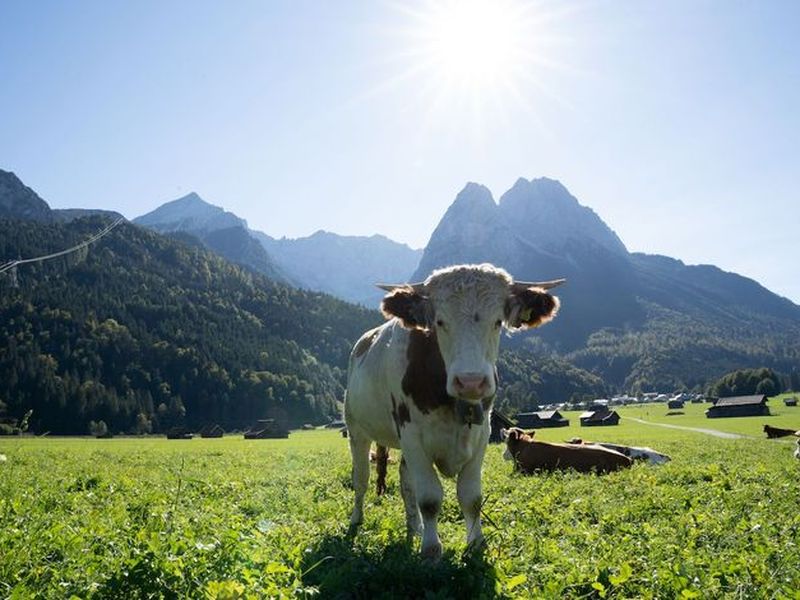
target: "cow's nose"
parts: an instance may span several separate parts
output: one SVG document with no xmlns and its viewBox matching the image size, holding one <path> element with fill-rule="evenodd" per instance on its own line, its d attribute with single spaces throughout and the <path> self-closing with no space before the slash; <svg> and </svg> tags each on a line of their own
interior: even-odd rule
<svg viewBox="0 0 800 600">
<path fill-rule="evenodd" d="M 456 392 L 460 395 L 471 397 L 481 397 L 488 387 L 488 379 L 484 374 L 472 373 L 465 373 L 455 376 L 453 384 Z"/>
</svg>

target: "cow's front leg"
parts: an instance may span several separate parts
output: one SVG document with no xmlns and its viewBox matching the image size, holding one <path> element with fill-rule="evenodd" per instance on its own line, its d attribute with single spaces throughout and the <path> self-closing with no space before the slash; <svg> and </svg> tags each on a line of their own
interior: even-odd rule
<svg viewBox="0 0 800 600">
<path fill-rule="evenodd" d="M 467 540 L 468 548 L 473 549 L 480 547 L 484 541 L 481 524 L 480 512 L 482 504 L 481 477 L 481 470 L 486 446 L 484 443 L 466 464 L 458 475 L 457 486 L 457 495 L 465 520 Z"/>
<path fill-rule="evenodd" d="M 404 447 L 403 454 L 410 475 L 413 481 L 414 492 L 422 518 L 423 528 L 421 551 L 423 557 L 433 560 L 438 560 L 442 553 L 442 546 L 438 534 L 438 525 L 437 520 L 442 506 L 443 492 L 441 484 L 430 459 L 416 444 L 409 447 Z"/>
</svg>

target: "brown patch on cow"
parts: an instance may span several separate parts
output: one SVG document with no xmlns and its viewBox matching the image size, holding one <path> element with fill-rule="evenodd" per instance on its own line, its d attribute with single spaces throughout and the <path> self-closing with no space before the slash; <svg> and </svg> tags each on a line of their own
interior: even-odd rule
<svg viewBox="0 0 800 600">
<path fill-rule="evenodd" d="M 419 504 L 420 511 L 423 517 L 427 519 L 435 519 L 439 513 L 440 507 L 440 503 L 433 500 L 425 501 Z"/>
<path fill-rule="evenodd" d="M 410 422 L 410 413 L 408 407 L 404 402 L 400 402 L 398 405 L 396 400 L 392 393 L 391 397 L 392 407 L 392 412 L 391 412 L 395 425 L 398 437 L 399 439 L 401 436 L 401 431 L 406 423 Z"/>
<path fill-rule="evenodd" d="M 366 354 L 367 352 L 372 346 L 376 338 L 379 334 L 379 328 L 375 328 L 362 336 L 358 341 L 353 350 L 353 358 L 359 358 Z"/>
<path fill-rule="evenodd" d="M 435 332 L 430 332 L 419 330 L 411 330 L 409 334 L 409 341 L 407 351 L 408 364 L 402 380 L 402 390 L 406 395 L 411 397 L 415 405 L 422 413 L 426 414 L 438 408 L 446 406 L 452 408 L 454 404 L 454 399 L 448 395 L 446 387 L 447 375 L 444 362 L 439 350 Z"/>
<path fill-rule="evenodd" d="M 384 494 L 386 490 L 386 483 L 387 465 L 389 456 L 389 452 L 387 448 L 377 444 L 376 453 L 376 460 L 375 458 L 377 475 L 376 486 L 376 492 L 379 497 Z"/>
</svg>

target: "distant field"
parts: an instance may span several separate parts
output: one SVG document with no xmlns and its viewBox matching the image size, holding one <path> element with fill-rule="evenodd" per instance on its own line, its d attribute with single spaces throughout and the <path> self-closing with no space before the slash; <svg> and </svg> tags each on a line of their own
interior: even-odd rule
<svg viewBox="0 0 800 600">
<path fill-rule="evenodd" d="M 671 455 L 674 461 L 663 467 L 638 465 L 628 471 L 601 477 L 570 473 L 524 477 L 513 474 L 498 445 L 490 447 L 484 474 L 488 547 L 483 557 L 464 557 L 463 527 L 452 482 L 447 482 L 441 529 L 446 553 L 440 566 L 424 565 L 404 542 L 403 513 L 395 467 L 390 468 L 388 495 L 380 500 L 370 490 L 365 526 L 353 540 L 345 534 L 351 499 L 347 442 L 333 431 L 297 432 L 287 440 L 245 441 L 237 437 L 186 441 L 155 439 L 0 439 L 0 452 L 8 458 L 0 464 L 0 597 L 89 598 L 386 597 L 709 598 L 800 598 L 800 465 L 786 441 L 767 441 L 760 430 L 763 422 L 800 429 L 800 411 L 772 401 L 775 417 L 713 420 L 701 416 L 706 405 L 687 405 L 686 415 L 667 417 L 665 405 L 624 408 L 620 427 L 581 429 L 573 412 L 571 427 L 536 433 L 543 439 L 560 440 L 572 436 L 648 444 Z M 756 437 L 731 440 L 632 422 L 626 416 L 690 427 L 712 428 Z"/>
</svg>

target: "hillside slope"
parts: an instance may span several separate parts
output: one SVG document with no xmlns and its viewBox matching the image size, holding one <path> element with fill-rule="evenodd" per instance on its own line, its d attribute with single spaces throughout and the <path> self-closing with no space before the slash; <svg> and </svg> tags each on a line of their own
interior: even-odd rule
<svg viewBox="0 0 800 600">
<path fill-rule="evenodd" d="M 227 428 L 245 426 L 257 418 L 275 416 L 296 424 L 307 421 L 319 423 L 339 414 L 337 404 L 343 397 L 344 370 L 351 346 L 361 332 L 383 320 L 380 315 L 321 294 L 292 289 L 230 264 L 210 252 L 126 223 L 95 245 L 62 259 L 19 268 L 19 288 L 12 288 L 10 277 L 0 277 L 0 336 L 9 343 L 0 346 L 0 397 L 16 417 L 33 408 L 33 428 L 54 433 L 86 433 L 87 421 L 103 419 L 115 431 L 159 429 L 178 423 L 196 426 L 215 421 Z M 33 256 L 68 247 L 98 231 L 106 221 L 95 217 L 64 224 L 44 224 L 28 221 L 0 221 L 0 256 Z"/>
</svg>

